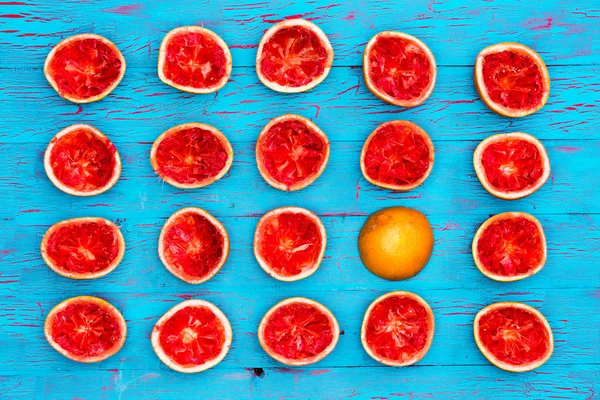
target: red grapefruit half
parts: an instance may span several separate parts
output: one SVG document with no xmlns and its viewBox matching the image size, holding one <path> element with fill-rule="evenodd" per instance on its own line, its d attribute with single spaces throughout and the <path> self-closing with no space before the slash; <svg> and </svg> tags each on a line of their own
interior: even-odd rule
<svg viewBox="0 0 600 400">
<path fill-rule="evenodd" d="M 299 93 L 313 88 L 323 81 L 329 73 L 333 62 L 334 55 L 332 47 L 325 33 L 317 25 L 302 19 L 291 19 L 276 24 L 266 31 L 259 44 L 256 60 L 256 69 L 258 77 L 264 85 L 275 91 L 287 93 Z"/>
<path fill-rule="evenodd" d="M 110 189 L 119 179 L 121 171 L 121 162 L 119 154 L 113 143 L 101 132 L 92 126 L 83 124 L 75 124 L 62 130 L 56 134 L 47 147 L 44 157 L 44 167 L 48 177 L 57 188 L 66 193 L 76 196 L 92 196 L 100 194 Z"/>
<path fill-rule="evenodd" d="M 85 363 L 90 363 L 102 361 L 117 353 L 123 347 L 126 337 L 127 329 L 125 320 L 122 315 L 113 305 L 102 299 L 90 296 L 80 296 L 65 300 L 57 305 L 50 311 L 45 320 L 44 329 L 45 336 L 52 347 L 61 354 L 72 360 Z"/>
<path fill-rule="evenodd" d="M 121 81 L 125 73 L 126 67 L 125 59 L 117 47 L 109 40 L 99 35 L 93 34 L 78 34 L 65 39 L 57 44 L 47 56 L 44 66 L 45 77 L 58 94 L 65 99 L 75 103 L 88 103 L 100 100 L 114 90 Z"/>
<path fill-rule="evenodd" d="M 371 357 L 380 363 L 391 366 L 406 366 L 411 365 L 421 360 L 429 350 L 433 339 L 435 324 L 433 313 L 427 302 L 414 293 L 402 291 L 394 291 L 381 296 L 372 302 L 365 313 L 361 330 L 361 340 L 364 348 Z"/>
<path fill-rule="evenodd" d="M 198 123 L 186 123 L 170 128 L 158 137 L 152 146 L 150 160 L 155 171 L 164 181 L 176 187 L 185 189 L 200 188 L 208 185 L 222 178 L 229 170 L 232 164 L 234 155 L 232 147 L 227 138 L 217 129 L 209 125 Z"/>
<path fill-rule="evenodd" d="M 493 216 L 484 222 L 478 230 L 472 244 L 472 251 L 474 260 L 477 267 L 483 274 L 492 279 L 505 282 L 523 279 L 535 274 L 542 269 L 546 261 L 546 240 L 542 226 L 536 218 L 529 214 L 521 212 L 508 212 Z"/>
<path fill-rule="evenodd" d="M 308 119 L 295 114 L 286 114 L 271 120 L 263 129 L 259 135 L 256 145 L 256 158 L 259 171 L 266 182 L 275 188 L 285 191 L 294 191 L 303 189 L 315 181 L 324 171 L 328 161 L 330 152 L 330 144 L 327 137 L 318 126 Z"/>
<path fill-rule="evenodd" d="M 368 181 L 377 186 L 388 189 L 399 191 L 406 191 L 414 189 L 423 183 L 431 173 L 434 161 L 434 149 L 432 141 L 424 130 L 412 122 L 398 120 L 384 123 L 377 127 L 366 140 L 362 150 L 360 162 L 363 175 Z"/>
<path fill-rule="evenodd" d="M 554 347 L 554 342 L 551 328 L 543 314 L 534 308 L 523 303 L 511 302 L 501 302 L 492 304 L 479 311 L 474 320 L 474 335 L 477 346 L 486 358 L 497 367 L 510 372 L 524 372 L 532 370 L 541 366 L 551 357 Z"/>
<path fill-rule="evenodd" d="M 228 319 L 218 307 L 208 301 L 192 299 L 180 303 L 171 309 L 160 318 L 154 327 L 151 336 L 152 347 L 161 361 L 175 371 L 186 373 L 197 373 L 208 369 L 218 364 L 226 355 L 231 347 L 232 337 L 232 330 Z"/>
<path fill-rule="evenodd" d="M 550 80 L 547 68 L 540 56 L 533 49 L 518 43 L 505 42 L 487 47 L 480 52 L 476 59 L 474 76 L 476 88 L 483 102 L 492 110 L 501 115 L 509 117 L 522 117 L 532 114 L 542 108 L 548 100 L 550 88 Z"/>
<path fill-rule="evenodd" d="M 325 227 L 317 215 L 305 209 L 298 207 L 282 207 L 269 212 L 260 219 L 255 230 L 254 243 L 254 254 L 260 266 L 271 276 L 282 281 L 296 281 L 312 275 L 318 268 L 324 256 L 327 241 Z"/>
<path fill-rule="evenodd" d="M 95 279 L 106 275 L 115 269 L 122 260 L 125 250 L 125 243 L 119 228 L 113 223 L 103 218 L 85 217 L 65 220 L 52 225 L 45 234 L 41 243 L 41 255 L 48 266 L 57 273 L 65 277 L 73 279 Z"/>
<path fill-rule="evenodd" d="M 213 278 L 226 262 L 229 252 L 229 237 L 223 225 L 215 218 L 205 210 L 198 208 L 188 207 L 175 212 L 165 223 L 160 234 L 158 249 L 160 259 L 168 270 L 179 279 L 191 284 L 199 284 Z"/>
<path fill-rule="evenodd" d="M 167 33 L 162 42 L 159 50 L 158 71 L 159 78 L 166 84 L 183 91 L 198 94 L 205 94 L 217 91 L 223 87 L 229 80 L 232 69 L 232 58 L 227 44 L 215 32 L 199 26 L 185 26 L 176 28 Z"/>
<path fill-rule="evenodd" d="M 336 346 L 339 336 L 339 326 L 333 314 L 324 306 L 316 301 L 305 298 L 295 297 L 281 301 L 269 310 L 261 320 L 258 331 L 258 336 L 260 344 L 267 354 L 277 361 L 290 366 L 303 366 L 316 363 L 326 357 Z"/>
<path fill-rule="evenodd" d="M 386 31 L 376 34 L 366 45 L 363 58 L 363 72 L 366 85 L 374 95 L 391 104 L 404 107 L 412 107 L 422 104 L 431 94 L 435 85 L 437 73 L 436 61 L 430 49 L 420 40 L 410 35 L 401 32 Z"/>
<path fill-rule="evenodd" d="M 547 180 L 550 175 L 550 163 L 547 152 L 542 143 L 532 136 L 521 132 L 494 135 L 483 140 L 477 147 L 474 153 L 474 168 L 481 183 L 489 193 L 499 198 L 507 200 L 519 199 L 530 195 L 539 189 Z"/>
</svg>

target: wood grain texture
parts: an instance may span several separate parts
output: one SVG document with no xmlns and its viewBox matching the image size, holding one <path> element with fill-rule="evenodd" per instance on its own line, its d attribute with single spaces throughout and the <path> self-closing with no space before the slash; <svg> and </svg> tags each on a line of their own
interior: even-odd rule
<svg viewBox="0 0 600 400">
<path fill-rule="evenodd" d="M 210 399 L 349 398 L 386 399 L 399 398 L 600 398 L 600 195 L 600 7 L 591 1 L 571 2 L 557 0 L 524 4 L 514 0 L 477 2 L 432 0 L 420 2 L 355 0 L 345 2 L 172 0 L 125 3 L 118 1 L 0 1 L 0 399 L 164 399 L 197 397 Z M 321 85 L 302 95 L 282 95 L 265 88 L 256 78 L 253 65 L 257 44 L 263 32 L 275 22 L 292 17 L 304 17 L 318 24 L 328 34 L 336 52 L 333 71 Z M 536 49 L 549 66 L 552 83 L 549 103 L 537 114 L 516 120 L 496 116 L 481 103 L 472 83 L 473 61 L 482 47 L 501 41 L 519 41 Z M 214 302 L 229 316 L 234 332 L 233 347 L 223 362 L 210 371 L 190 376 L 172 372 L 153 354 L 148 337 L 156 320 L 175 303 L 195 296 Z M 363 85 L 361 65 L 362 48 L 374 33 L 389 29 L 405 31 L 423 39 L 435 54 L 439 67 L 437 84 L 432 96 L 422 106 L 409 110 L 391 106 L 375 98 Z M 471 334 L 474 314 L 489 303 L 505 300 L 522 301 L 541 309 L 553 328 L 557 348 L 550 361 L 532 373 L 510 374 L 491 366 L 476 348 Z M 379 294 L 398 289 L 414 291 L 430 302 L 437 322 L 432 349 L 417 366 L 399 369 L 380 366 L 366 355 L 360 343 L 359 332 L 363 311 Z M 425 211 L 435 230 L 434 256 L 422 273 L 406 282 L 386 282 L 372 275 L 361 265 L 356 246 L 358 232 L 370 212 L 397 204 Z M 290 111 L 310 118 L 324 130 L 332 142 L 331 158 L 324 174 L 306 190 L 283 194 L 264 183 L 255 166 L 254 146 L 259 130 L 272 118 Z M 258 218 L 272 208 L 288 205 L 304 206 L 320 215 L 330 238 L 321 268 L 308 279 L 293 283 L 276 282 L 261 270 L 252 254 L 252 238 Z M 321 301 L 333 311 L 344 333 L 332 355 L 312 367 L 288 369 L 269 358 L 261 349 L 255 336 L 261 316 L 278 300 L 298 295 Z M 41 68 L 48 52 L 60 39 L 82 32 L 100 33 L 114 41 L 126 57 L 128 68 L 120 87 L 101 102 L 80 106 L 62 100 L 47 84 Z M 48 310 L 65 298 L 86 293 L 108 299 L 124 313 L 130 331 L 124 349 L 114 357 L 95 365 L 76 364 L 57 354 L 45 341 L 42 328 Z M 121 179 L 108 193 L 92 198 L 74 198 L 59 191 L 47 180 L 42 163 L 44 148 L 55 133 L 72 123 L 90 123 L 111 137 L 124 161 Z M 148 161 L 151 144 L 166 128 L 188 121 L 206 122 L 221 129 L 232 143 L 236 155 L 230 173 L 219 182 L 199 190 L 181 191 L 158 180 Z M 99 280 L 78 282 L 62 278 L 45 266 L 38 250 L 45 229 L 59 220 L 86 215 L 110 218 L 120 226 L 128 246 L 123 262 L 114 272 Z M 548 240 L 548 262 L 541 272 L 525 281 L 503 284 L 487 279 L 474 267 L 470 247 L 476 229 L 489 215 L 506 211 L 527 211 L 540 218 Z M 378 124 L 393 119 L 406 119 L 421 125 L 433 138 L 437 158 L 431 175 L 423 186 L 405 194 L 375 188 L 363 179 L 357 162 L 364 139 Z M 175 210 L 189 205 L 206 208 L 224 223 L 232 240 L 230 257 L 220 273 L 207 283 L 197 286 L 184 284 L 166 271 L 157 256 L 157 239 L 163 223 Z M 171 28 L 189 24 L 204 25 L 221 35 L 232 49 L 234 68 L 231 81 L 216 95 L 189 95 L 162 84 L 155 73 L 159 42 Z M 541 139 L 549 153 L 553 171 L 546 185 L 531 197 L 511 202 L 495 199 L 482 188 L 473 172 L 472 153 L 478 142 L 491 134 L 523 130 Z"/>
</svg>

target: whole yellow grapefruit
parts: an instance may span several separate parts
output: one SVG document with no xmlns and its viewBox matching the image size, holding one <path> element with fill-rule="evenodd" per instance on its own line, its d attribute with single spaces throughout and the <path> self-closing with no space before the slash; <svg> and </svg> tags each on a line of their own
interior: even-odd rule
<svg viewBox="0 0 600 400">
<path fill-rule="evenodd" d="M 413 277 L 421 271 L 429 260 L 432 252 L 434 239 L 431 226 L 426 216 L 418 210 L 404 207 L 392 207 L 380 210 L 372 214 L 362 227 L 358 240 L 358 248 L 362 262 L 369 271 L 382 278 L 390 280 L 403 280 Z"/>
</svg>

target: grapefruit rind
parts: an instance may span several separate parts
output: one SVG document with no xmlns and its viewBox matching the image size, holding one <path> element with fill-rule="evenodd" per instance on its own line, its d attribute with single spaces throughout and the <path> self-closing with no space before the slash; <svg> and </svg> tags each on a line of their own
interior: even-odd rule
<svg viewBox="0 0 600 400">
<path fill-rule="evenodd" d="M 219 180 L 228 173 L 232 165 L 234 154 L 232 146 L 226 136 L 219 130 L 211 125 L 195 122 L 191 122 L 178 125 L 168 129 L 164 132 L 155 140 L 151 149 L 150 160 L 152 166 L 155 171 L 164 181 L 173 186 L 182 189 L 198 189 L 209 185 Z M 213 135 L 219 139 L 228 156 L 227 162 L 221 171 L 217 175 L 202 182 L 194 183 L 191 184 L 179 183 L 169 177 L 159 175 L 159 166 L 155 156 L 162 141 L 171 134 L 184 129 L 191 129 L 193 128 L 198 128 L 210 131 Z"/>
<path fill-rule="evenodd" d="M 520 212 L 505 212 L 491 217 L 480 226 L 475 235 L 472 244 L 472 254 L 476 266 L 482 274 L 493 280 L 501 282 L 511 282 L 521 280 L 531 276 L 541 271 L 545 264 L 547 257 L 547 246 L 544 231 L 542 226 L 538 219 L 528 213 Z M 542 259 L 538 265 L 527 273 L 510 276 L 499 275 L 487 270 L 483 265 L 478 255 L 477 246 L 479 240 L 486 228 L 487 228 L 494 222 L 506 219 L 513 219 L 519 217 L 524 218 L 534 223 L 537 227 L 540 234 L 542 249 Z"/>
<path fill-rule="evenodd" d="M 84 130 L 91 133 L 110 144 L 113 144 L 105 135 L 93 126 L 85 124 L 75 124 L 63 129 L 56 134 L 49 143 L 44 154 L 44 168 L 49 179 L 57 188 L 65 193 L 75 196 L 82 197 L 88 197 L 101 194 L 109 190 L 116 184 L 120 177 L 122 166 L 120 156 L 116 148 L 114 152 L 115 164 L 115 169 L 111 178 L 103 187 L 89 192 L 79 191 L 71 188 L 63 184 L 56 176 L 51 166 L 51 162 L 50 160 L 52 151 L 56 142 L 63 136 L 77 130 Z"/>
<path fill-rule="evenodd" d="M 333 351 L 337 344 L 339 337 L 340 331 L 338 323 L 332 312 L 322 304 L 311 299 L 300 297 L 293 297 L 281 301 L 268 310 L 261 321 L 258 330 L 258 336 L 259 342 L 264 351 L 272 358 L 281 363 L 290 366 L 304 366 L 316 363 L 322 360 Z M 332 341 L 326 349 L 321 352 L 318 356 L 305 360 L 291 360 L 280 355 L 274 352 L 265 344 L 264 331 L 269 321 L 270 316 L 278 309 L 281 307 L 292 303 L 302 303 L 307 304 L 318 309 L 326 315 L 327 315 L 330 321 L 332 329 Z"/>
<path fill-rule="evenodd" d="M 550 165 L 550 161 L 546 149 L 540 141 L 531 135 L 521 132 L 512 132 L 514 133 L 499 134 L 493 135 L 481 141 L 474 151 L 473 162 L 475 171 L 478 178 L 483 187 L 492 195 L 498 198 L 506 200 L 514 200 L 523 198 L 532 194 L 544 185 L 550 175 L 551 170 Z M 503 192 L 494 188 L 487 179 L 485 171 L 481 161 L 483 153 L 488 146 L 496 142 L 502 141 L 509 139 L 515 139 L 527 141 L 534 145 L 538 150 L 542 159 L 543 167 L 543 173 L 536 184 L 533 187 L 519 191 L 511 192 Z"/>
<path fill-rule="evenodd" d="M 117 353 L 123 346 L 125 342 L 127 333 L 127 327 L 125 319 L 118 309 L 107 301 L 93 296 L 77 296 L 65 300 L 53 307 L 47 316 L 44 325 L 44 333 L 50 345 L 58 352 L 64 356 L 74 361 L 85 363 L 94 363 L 102 361 Z M 52 337 L 52 331 L 51 320 L 54 315 L 68 306 L 71 302 L 78 301 L 93 302 L 110 311 L 114 317 L 118 320 L 122 331 L 122 338 L 110 351 L 99 356 L 93 357 L 79 357 L 72 355 L 55 342 Z"/>
<path fill-rule="evenodd" d="M 414 36 L 402 32 L 394 31 L 382 31 L 372 37 L 366 46 L 363 55 L 363 75 L 366 85 L 373 94 L 380 99 L 390 104 L 403 107 L 409 108 L 417 106 L 423 103 L 429 98 L 433 91 L 436 83 L 437 73 L 437 65 L 434 55 L 426 44 Z M 370 70 L 368 59 L 370 51 L 378 39 L 383 36 L 390 36 L 397 37 L 414 42 L 418 46 L 425 52 L 431 64 L 431 80 L 428 88 L 420 97 L 412 100 L 403 100 L 397 99 L 377 89 L 369 76 Z"/>
<path fill-rule="evenodd" d="M 365 350 L 369 356 L 378 362 L 388 366 L 399 367 L 410 366 L 420 361 L 430 349 L 432 343 L 435 330 L 435 321 L 433 313 L 428 303 L 421 297 L 411 292 L 403 291 L 392 291 L 381 296 L 374 300 L 369 306 L 365 312 L 363 319 L 361 330 L 361 342 Z M 368 320 L 374 307 L 382 301 L 390 297 L 394 297 L 395 296 L 408 297 L 415 300 L 427 310 L 428 317 L 428 321 L 431 327 L 426 344 L 423 349 L 416 354 L 409 360 L 402 362 L 395 361 L 380 357 L 374 353 L 367 343 L 366 336 Z"/>
<path fill-rule="evenodd" d="M 315 123 L 308 119 L 299 115 L 293 114 L 286 114 L 273 119 L 263 128 L 258 137 L 256 147 L 256 160 L 258 169 L 262 177 L 268 184 L 277 189 L 283 191 L 297 191 L 305 188 L 317 180 L 324 171 L 328 163 L 330 154 L 330 143 L 328 138 L 325 134 Z M 263 157 L 261 156 L 260 143 L 261 139 L 270 129 L 273 125 L 289 119 L 298 120 L 306 125 L 324 141 L 325 153 L 323 162 L 319 169 L 310 179 L 306 179 L 295 184 L 289 186 L 272 178 L 264 165 Z"/>
<path fill-rule="evenodd" d="M 365 179 L 373 185 L 386 189 L 403 192 L 412 190 L 423 184 L 430 175 L 433 168 L 435 153 L 434 147 L 430 137 L 420 126 L 409 121 L 397 120 L 395 121 L 388 121 L 378 126 L 369 136 L 366 140 L 361 151 L 360 162 L 361 171 Z M 394 124 L 396 123 L 402 123 L 411 126 L 414 132 L 418 133 L 423 138 L 427 144 L 430 152 L 429 163 L 429 168 L 423 176 L 412 184 L 402 185 L 396 185 L 378 181 L 370 177 L 367 173 L 367 168 L 365 164 L 365 158 L 367 154 L 369 144 L 373 139 L 381 128 L 388 124 Z"/>
<path fill-rule="evenodd" d="M 40 249 L 42 257 L 48 267 L 58 274 L 67 278 L 78 280 L 88 280 L 100 278 L 112 272 L 121 262 L 125 252 L 125 244 L 123 236 L 119 228 L 112 222 L 106 219 L 98 217 L 80 217 L 61 221 L 51 226 L 44 235 L 41 242 Z M 86 222 L 101 222 L 113 227 L 117 238 L 119 250 L 118 255 L 109 266 L 105 269 L 96 273 L 79 274 L 66 271 L 56 265 L 50 258 L 47 253 L 47 242 L 54 231 L 66 225 L 69 225 L 73 223 L 84 223 Z"/>
<path fill-rule="evenodd" d="M 259 44 L 256 59 L 256 72 L 259 79 L 265 86 L 275 91 L 283 93 L 299 93 L 310 90 L 320 84 L 328 75 L 331 69 L 334 57 L 334 52 L 330 42 L 326 35 L 318 26 L 313 23 L 303 19 L 290 19 L 275 24 L 265 32 Z M 309 83 L 303 86 L 295 87 L 284 86 L 269 80 L 262 74 L 260 66 L 264 46 L 274 34 L 283 28 L 291 26 L 301 26 L 312 31 L 318 36 L 328 53 L 328 57 L 322 74 L 314 79 Z"/>
<path fill-rule="evenodd" d="M 223 39 L 216 33 L 206 28 L 198 26 L 183 26 L 174 29 L 168 32 L 163 39 L 159 50 L 158 67 L 158 75 L 160 80 L 164 83 L 172 87 L 182 91 L 194 94 L 207 94 L 215 92 L 223 88 L 227 83 L 231 75 L 232 69 L 232 59 L 229 47 Z M 183 32 L 198 32 L 209 36 L 221 47 L 225 54 L 227 60 L 226 67 L 226 73 L 217 84 L 208 88 L 195 88 L 178 84 L 167 78 L 164 74 L 163 67 L 166 61 L 166 47 L 169 41 L 174 35 L 182 33 Z"/>
<path fill-rule="evenodd" d="M 503 116 L 516 118 L 530 115 L 538 111 L 546 104 L 549 97 L 550 87 L 550 79 L 547 67 L 537 52 L 527 46 L 514 42 L 502 42 L 484 48 L 478 55 L 476 59 L 474 71 L 475 85 L 478 93 L 485 105 L 493 111 Z M 546 89 L 539 104 L 535 107 L 529 110 L 524 110 L 520 111 L 507 108 L 492 101 L 489 97 L 482 73 L 483 67 L 483 61 L 486 55 L 503 51 L 519 52 L 523 53 L 532 59 L 537 64 L 545 84 Z"/>
<path fill-rule="evenodd" d="M 497 302 L 489 305 L 478 312 L 474 320 L 473 329 L 475 341 L 480 351 L 489 362 L 499 368 L 509 372 L 526 372 L 541 367 L 551 356 L 554 349 L 554 342 L 552 330 L 547 320 L 542 313 L 533 307 L 520 302 Z M 540 319 L 548 334 L 549 342 L 548 351 L 541 360 L 520 366 L 509 364 L 499 360 L 486 350 L 481 340 L 478 327 L 479 321 L 484 314 L 497 308 L 505 308 L 507 307 L 511 307 L 523 309 L 533 314 Z"/>
<path fill-rule="evenodd" d="M 44 75 L 54 90 L 63 98 L 74 103 L 81 104 L 91 103 L 102 99 L 111 93 L 120 83 L 124 76 L 126 69 L 126 63 L 122 54 L 116 45 L 101 35 L 93 34 L 77 34 L 61 41 L 55 45 L 46 58 L 44 66 Z M 57 83 L 51 75 L 49 70 L 50 66 L 50 62 L 59 48 L 73 41 L 85 39 L 94 39 L 99 40 L 111 48 L 117 55 L 121 63 L 121 67 L 118 79 L 103 92 L 95 96 L 85 99 L 79 99 L 60 93 Z"/>
<path fill-rule="evenodd" d="M 159 257 L 166 269 L 176 277 L 185 282 L 192 284 L 200 284 L 209 280 L 217 274 L 226 262 L 229 254 L 230 246 L 228 233 L 222 223 L 204 209 L 193 207 L 187 207 L 179 210 L 170 216 L 163 226 L 159 238 L 158 251 Z M 177 269 L 170 266 L 164 254 L 164 246 L 165 236 L 170 225 L 180 215 L 188 212 L 195 213 L 204 217 L 213 224 L 222 235 L 224 240 L 222 257 L 218 264 L 210 273 L 203 277 L 195 279 L 191 278 L 180 273 Z"/>
<path fill-rule="evenodd" d="M 316 272 L 322 261 L 325 253 L 327 240 L 325 227 L 320 219 L 317 215 L 306 209 L 299 207 L 282 207 L 270 211 L 261 218 L 257 224 L 254 240 L 254 254 L 257 261 L 263 270 L 272 277 L 278 280 L 286 282 L 292 282 L 307 278 Z M 259 253 L 258 249 L 261 237 L 260 236 L 260 230 L 261 224 L 265 222 L 271 217 L 288 212 L 302 214 L 307 216 L 313 220 L 317 225 L 322 237 L 322 243 L 321 250 L 313 268 L 305 271 L 300 274 L 293 276 L 287 276 L 279 274 L 271 268 Z"/>
<path fill-rule="evenodd" d="M 161 361 L 170 368 L 178 372 L 187 373 L 198 373 L 209 369 L 213 367 L 223 360 L 227 354 L 231 346 L 232 340 L 232 330 L 230 322 L 224 313 L 214 304 L 204 300 L 196 299 L 191 299 L 182 302 L 173 307 L 164 314 L 157 322 L 152 330 L 151 337 L 152 348 Z M 196 367 L 185 367 L 175 362 L 164 352 L 160 343 L 160 325 L 170 319 L 176 312 L 190 306 L 207 307 L 215 314 L 223 325 L 225 332 L 225 342 L 221 351 L 216 358 Z"/>
</svg>

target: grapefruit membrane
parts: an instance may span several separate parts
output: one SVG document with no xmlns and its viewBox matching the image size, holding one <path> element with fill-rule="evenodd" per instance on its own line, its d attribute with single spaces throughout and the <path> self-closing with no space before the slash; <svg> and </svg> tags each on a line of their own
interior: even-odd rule
<svg viewBox="0 0 600 400">
<path fill-rule="evenodd" d="M 545 147 L 533 136 L 520 132 L 504 134 L 497 134 L 484 139 L 476 148 L 473 159 L 475 171 L 480 182 L 488 192 L 496 197 L 507 200 L 519 199 L 532 194 L 540 188 L 546 182 L 550 175 L 550 162 Z"/>
<path fill-rule="evenodd" d="M 432 93 L 436 82 L 437 68 L 435 59 L 431 51 L 422 41 L 406 33 L 391 31 L 384 31 L 375 35 L 366 45 L 363 58 L 363 72 L 366 85 L 374 95 L 391 104 L 403 107 L 412 107 L 417 106 L 424 102 Z"/>
<path fill-rule="evenodd" d="M 529 214 L 521 212 L 508 212 L 493 216 L 484 222 L 478 230 L 473 240 L 472 247 L 473 258 L 478 269 L 486 276 L 494 280 L 506 282 L 520 280 L 538 273 L 543 267 L 546 261 L 546 255 L 547 251 L 545 235 L 541 224 L 536 218 Z"/>
<path fill-rule="evenodd" d="M 121 174 L 121 162 L 119 154 L 113 143 L 101 132 L 92 126 L 83 124 L 76 124 L 63 129 L 55 135 L 48 145 L 44 155 L 44 167 L 49 179 L 57 188 L 66 193 L 76 196 L 94 196 L 105 192 L 115 185 Z"/>
<path fill-rule="evenodd" d="M 232 58 L 227 44 L 215 33 L 208 29 L 198 26 L 182 26 L 174 29 L 167 33 L 163 39 L 159 50 L 158 69 L 159 78 L 166 84 L 182 91 L 197 94 L 207 94 L 220 90 L 229 80 L 232 69 Z"/>
<path fill-rule="evenodd" d="M 297 297 L 284 300 L 272 307 L 265 315 L 259 324 L 258 335 L 259 343 L 268 355 L 277 361 L 290 366 L 303 366 L 313 364 L 321 360 L 333 351 L 337 343 L 340 331 L 337 321 L 332 313 L 324 306 L 316 301 L 305 298 Z"/>
<path fill-rule="evenodd" d="M 188 207 L 175 212 L 165 223 L 161 231 L 158 248 L 159 256 L 168 271 L 180 279 L 191 284 L 199 284 L 207 281 L 217 274 L 225 263 L 229 253 L 229 237 L 223 225 L 214 217 L 206 211 L 200 208 Z"/>
<path fill-rule="evenodd" d="M 505 42 L 486 47 L 479 54 L 476 59 L 474 76 L 477 90 L 483 102 L 493 111 L 501 115 L 509 117 L 522 117 L 532 114 L 542 108 L 548 100 L 550 88 L 550 80 L 548 71 L 542 59 L 535 51 L 528 47 L 518 43 Z"/>
<path fill-rule="evenodd" d="M 306 91 L 313 88 L 323 81 L 330 72 L 334 56 L 333 49 L 325 33 L 317 25 L 302 19 L 290 19 L 276 24 L 266 31 L 259 44 L 256 59 L 256 69 L 258 77 L 264 85 L 275 91 L 286 93 L 297 93 Z"/>
<path fill-rule="evenodd" d="M 317 215 L 305 209 L 298 207 L 282 207 L 269 212 L 260 219 L 255 230 L 254 245 L 254 251 L 256 259 L 263 270 L 276 279 L 283 281 L 296 281 L 312 275 L 318 268 L 324 256 L 326 245 L 326 232 L 323 224 Z"/>
<path fill-rule="evenodd" d="M 361 330 L 361 340 L 366 353 L 380 363 L 391 366 L 406 366 L 414 364 L 422 359 L 428 351 L 433 339 L 435 324 L 433 313 L 427 302 L 420 297 L 413 293 L 402 291 L 395 291 L 383 295 L 372 302 L 365 313 Z"/>
<path fill-rule="evenodd" d="M 178 188 L 188 189 L 204 187 L 222 178 L 229 170 L 232 164 L 234 155 L 232 147 L 227 138 L 217 129 L 209 125 L 198 123 L 186 123 L 168 129 L 155 140 L 151 150 L 150 161 L 157 174 L 166 182 Z"/>
<path fill-rule="evenodd" d="M 320 130 L 318 126 L 308 119 L 295 114 L 286 114 L 271 120 L 260 133 L 256 145 L 256 156 L 257 166 L 261 175 L 270 186 L 283 191 L 295 191 L 303 189 L 315 181 L 324 171 L 328 161 L 330 152 L 330 144 L 326 135 Z"/>
<path fill-rule="evenodd" d="M 525 304 L 516 302 L 503 302 L 492 304 L 479 311 L 474 320 L 474 335 L 476 343 L 483 355 L 493 364 L 499 368 L 512 372 L 526 372 L 537 368 L 544 364 L 550 357 L 554 348 L 553 334 L 551 328 L 543 314 L 534 308 Z"/>
<path fill-rule="evenodd" d="M 106 275 L 115 269 L 122 260 L 125 250 L 125 243 L 119 228 L 113 223 L 103 218 L 90 217 L 65 220 L 52 225 L 44 235 L 40 246 L 42 258 L 51 269 L 62 276 L 73 279 L 95 279 Z"/>
<path fill-rule="evenodd" d="M 184 301 L 172 308 L 159 319 L 153 329 L 151 336 L 152 347 L 161 361 L 175 371 L 186 373 L 196 373 L 209 369 L 222 361 L 230 349 L 232 340 L 232 330 L 228 319 L 218 307 L 207 301 L 196 299 Z"/>
<path fill-rule="evenodd" d="M 377 127 L 369 136 L 365 142 L 361 153 L 360 164 L 363 175 L 370 183 L 383 188 L 398 191 L 406 191 L 414 189 L 423 183 L 430 174 L 433 167 L 434 157 L 434 149 L 432 141 L 425 131 L 412 122 L 398 120 L 384 123 Z"/>
<path fill-rule="evenodd" d="M 44 66 L 44 75 L 54 90 L 63 98 L 75 103 L 89 103 L 100 100 L 114 90 L 121 81 L 125 73 L 126 65 L 124 57 L 115 45 L 107 39 L 99 35 L 93 34 L 78 34 L 63 40 L 56 45 L 47 56 Z"/>
<path fill-rule="evenodd" d="M 54 307 L 47 315 L 44 326 L 44 333 L 51 346 L 62 355 L 74 361 L 86 363 L 100 362 L 117 353 L 125 343 L 127 329 L 125 320 L 122 315 L 113 305 L 102 299 L 90 296 L 79 296 L 65 300 Z"/>
</svg>

